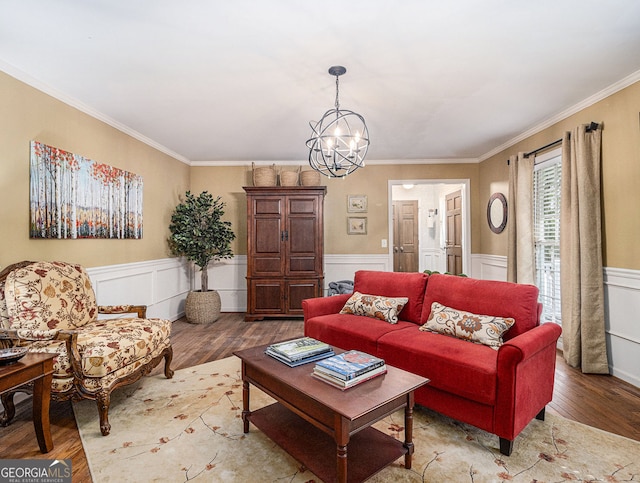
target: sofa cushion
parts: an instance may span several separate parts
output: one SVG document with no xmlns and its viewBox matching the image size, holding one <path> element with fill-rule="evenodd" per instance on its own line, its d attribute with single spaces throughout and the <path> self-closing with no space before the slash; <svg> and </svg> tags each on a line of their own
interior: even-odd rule
<svg viewBox="0 0 640 483">
<path fill-rule="evenodd" d="M 361 270 L 356 272 L 354 278 L 354 292 L 378 295 L 389 297 L 407 297 L 408 301 L 402 310 L 399 315 L 399 319 L 417 324 L 420 324 L 423 307 L 425 288 L 427 284 L 428 275 L 418 272 L 394 272 L 372 271 Z"/>
<path fill-rule="evenodd" d="M 377 352 L 377 340 L 383 335 L 389 332 L 417 326 L 412 323 L 400 320 L 395 325 L 383 321 L 347 314 L 331 314 L 314 317 L 305 321 L 305 336 L 312 337 L 342 349 L 349 350 L 353 349 L 362 351 L 375 356 Z"/>
<path fill-rule="evenodd" d="M 41 331 L 79 328 L 94 320 L 97 315 L 97 305 L 90 279 L 82 266 L 63 262 L 37 262 L 15 270 L 6 277 L 5 290 L 7 310 L 10 317 L 12 329 L 28 329 Z"/>
<path fill-rule="evenodd" d="M 514 319 L 515 323 L 504 336 L 504 341 L 509 340 L 539 325 L 538 306 L 538 289 L 533 285 L 496 281 L 475 279 L 450 275 L 436 274 L 430 276 L 425 295 L 422 317 L 422 324 L 426 322 L 430 314 L 432 303 L 435 302 L 461 310 L 479 314 L 494 314 Z"/>
<path fill-rule="evenodd" d="M 514 323 L 514 319 L 488 315 L 480 315 L 465 311 L 462 311 L 433 302 L 431 313 L 426 323 L 419 330 L 433 332 L 480 344 L 487 345 L 496 351 L 503 343 L 503 335 Z"/>
<path fill-rule="evenodd" d="M 348 314 L 369 317 L 395 324 L 398 322 L 398 314 L 406 304 L 409 298 L 405 297 L 387 297 L 375 295 L 363 294 L 359 292 L 355 292 L 347 301 L 339 313 L 344 314 Z"/>
<path fill-rule="evenodd" d="M 466 341 L 430 332 L 420 331 L 418 327 L 414 326 L 405 329 L 386 333 L 378 339 L 378 355 L 388 364 L 431 379 L 428 386 L 488 405 L 494 405 L 497 388 L 497 362 L 498 352 L 479 344 L 471 344 Z"/>
</svg>

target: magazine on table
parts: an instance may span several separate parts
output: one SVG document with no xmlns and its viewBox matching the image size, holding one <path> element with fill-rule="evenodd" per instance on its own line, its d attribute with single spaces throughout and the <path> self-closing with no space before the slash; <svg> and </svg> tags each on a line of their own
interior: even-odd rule
<svg viewBox="0 0 640 483">
<path fill-rule="evenodd" d="M 351 350 L 322 360 L 316 363 L 316 367 L 322 371 L 340 379 L 347 380 L 357 377 L 379 367 L 384 366 L 385 362 L 383 359 L 355 350 Z"/>
<path fill-rule="evenodd" d="M 294 360 L 290 360 L 281 354 L 272 350 L 268 348 L 265 351 L 266 354 L 283 363 L 284 363 L 290 367 L 295 367 L 304 364 L 317 361 L 334 355 L 334 351 L 331 349 L 327 352 L 317 354 L 313 354 L 307 357 L 300 359 Z"/>
<path fill-rule="evenodd" d="M 316 367 L 313 372 L 312 376 L 338 388 L 344 390 L 375 378 L 386 373 L 387 371 L 386 365 L 383 365 L 371 370 L 370 371 L 349 380 L 344 380 L 333 376 L 321 371 Z"/>
<path fill-rule="evenodd" d="M 314 355 L 332 351 L 332 347 L 328 344 L 309 337 L 301 338 L 269 345 L 267 349 L 273 353 L 276 353 L 290 361 L 295 361 L 307 358 Z"/>
</svg>

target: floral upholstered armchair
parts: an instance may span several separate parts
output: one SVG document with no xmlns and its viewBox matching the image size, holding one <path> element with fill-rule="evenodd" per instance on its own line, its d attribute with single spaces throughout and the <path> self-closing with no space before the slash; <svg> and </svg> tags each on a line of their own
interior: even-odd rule
<svg viewBox="0 0 640 483">
<path fill-rule="evenodd" d="M 53 400 L 80 399 L 85 398 L 97 401 L 101 433 L 108 436 L 110 429 L 108 415 L 111 392 L 117 387 L 132 383 L 148 373 L 165 358 L 164 374 L 168 379 L 174 375 L 170 368 L 173 352 L 170 340 L 171 321 L 146 317 L 146 306 L 119 306 L 99 307 L 88 275 L 81 265 L 63 262 L 20 262 L 4 269 L 0 274 L 0 336 L 6 343 L 28 347 L 30 352 L 56 353 L 51 394 Z M 7 425 L 15 413 L 12 393 L 4 393 L 1 398 L 5 411 L 2 423 Z M 98 313 L 117 314 L 136 314 L 126 318 L 98 319 Z"/>
</svg>

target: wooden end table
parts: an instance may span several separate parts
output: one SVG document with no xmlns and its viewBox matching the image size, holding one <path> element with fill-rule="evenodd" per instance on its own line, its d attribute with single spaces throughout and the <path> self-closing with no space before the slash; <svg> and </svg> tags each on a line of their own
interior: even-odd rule
<svg viewBox="0 0 640 483">
<path fill-rule="evenodd" d="M 234 352 L 242 360 L 243 398 L 243 429 L 247 434 L 251 422 L 298 461 L 302 463 L 325 482 L 364 481 L 404 455 L 406 469 L 410 469 L 414 449 L 412 440 L 414 391 L 430 380 L 388 365 L 388 373 L 343 391 L 312 377 L 314 362 L 292 368 L 263 353 L 267 345 Z M 370 426 L 403 407 L 405 440 L 402 442 Z M 275 399 L 276 403 L 254 411 L 250 410 L 249 384 L 254 385 Z"/>
<path fill-rule="evenodd" d="M 53 360 L 56 354 L 34 353 L 27 353 L 24 357 L 12 364 L 0 366 L 0 394 L 19 387 L 33 381 L 33 420 L 40 451 L 46 453 L 54 449 L 50 431 L 49 411 L 51 387 L 53 375 Z M 12 404 L 4 409 L 9 421 L 13 416 L 15 410 Z"/>
</svg>

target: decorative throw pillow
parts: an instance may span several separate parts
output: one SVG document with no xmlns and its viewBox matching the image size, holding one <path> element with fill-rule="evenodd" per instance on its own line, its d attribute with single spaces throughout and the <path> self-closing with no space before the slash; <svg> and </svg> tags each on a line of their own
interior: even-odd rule
<svg viewBox="0 0 640 483">
<path fill-rule="evenodd" d="M 355 292 L 347 301 L 340 313 L 364 316 L 374 318 L 394 324 L 398 323 L 398 315 L 408 301 L 408 297 L 388 297 L 364 294 Z"/>
<path fill-rule="evenodd" d="M 420 327 L 420 330 L 438 333 L 480 344 L 487 345 L 496 351 L 503 343 L 503 335 L 516 321 L 512 318 L 484 315 L 479 315 L 445 306 L 437 302 L 433 302 L 430 315 L 426 323 Z"/>
</svg>

